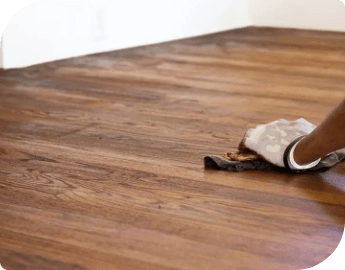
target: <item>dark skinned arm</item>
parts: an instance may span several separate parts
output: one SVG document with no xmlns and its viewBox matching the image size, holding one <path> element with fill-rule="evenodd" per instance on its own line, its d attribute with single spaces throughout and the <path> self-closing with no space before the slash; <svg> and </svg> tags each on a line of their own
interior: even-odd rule
<svg viewBox="0 0 345 270">
<path fill-rule="evenodd" d="M 345 148 L 345 98 L 341 103 L 337 105 L 316 129 L 297 144 L 294 154 L 294 158 L 297 163 L 301 165 L 310 163 L 319 158 L 325 156 L 329 153 L 339 149 Z"/>
</svg>

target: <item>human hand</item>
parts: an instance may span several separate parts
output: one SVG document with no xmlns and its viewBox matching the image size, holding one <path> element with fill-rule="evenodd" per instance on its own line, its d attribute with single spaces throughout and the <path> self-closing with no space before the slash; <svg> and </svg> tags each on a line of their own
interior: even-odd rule
<svg viewBox="0 0 345 270">
<path fill-rule="evenodd" d="M 294 121 L 289 121 L 282 119 L 263 125 L 259 125 L 255 128 L 248 130 L 245 135 L 244 138 L 239 147 L 240 152 L 245 149 L 249 149 L 267 161 L 279 167 L 284 167 L 284 153 L 288 146 L 295 140 L 300 137 L 306 136 L 314 130 L 316 126 L 302 118 Z"/>
</svg>

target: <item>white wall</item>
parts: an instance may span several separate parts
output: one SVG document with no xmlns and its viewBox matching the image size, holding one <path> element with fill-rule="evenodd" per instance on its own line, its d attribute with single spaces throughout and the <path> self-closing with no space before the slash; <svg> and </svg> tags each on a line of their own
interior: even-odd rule
<svg viewBox="0 0 345 270">
<path fill-rule="evenodd" d="M 247 26 L 249 21 L 247 0 L 219 0 L 215 2 L 211 0 L 120 0 L 47 0 L 33 3 L 19 11 L 8 24 L 3 35 L 3 68 L 23 67 L 49 61 L 83 55 L 154 43 L 215 32 Z"/>
<path fill-rule="evenodd" d="M 150 44 L 248 26 L 265 26 L 338 31 L 345 31 L 345 5 L 338 0 L 187 0 L 41 0 L 22 9 L 11 19 L 5 30 L 0 48 L 0 67 L 9 68 L 18 68 L 55 60 L 95 53 L 109 51 L 136 46 Z M 0 8 L 3 12 L 5 6 L 1 3 Z M 36 0 L 19 0 L 31 2 Z"/>
<path fill-rule="evenodd" d="M 250 24 L 257 26 L 265 26 L 291 28 L 338 31 L 345 31 L 345 4 L 338 0 L 249 0 L 249 8 Z"/>
</svg>

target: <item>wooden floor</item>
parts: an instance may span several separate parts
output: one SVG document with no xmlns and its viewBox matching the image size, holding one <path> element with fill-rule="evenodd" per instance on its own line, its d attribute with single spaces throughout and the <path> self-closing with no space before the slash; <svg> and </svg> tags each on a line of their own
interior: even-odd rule
<svg viewBox="0 0 345 270">
<path fill-rule="evenodd" d="M 221 155 L 236 148 L 248 128 L 282 118 L 292 120 L 302 117 L 317 125 L 345 95 L 345 34 L 263 28 L 247 28 L 197 38 L 71 59 L 18 70 L 0 71 L 0 263 L 6 270 L 79 270 L 83 269 L 107 270 L 211 270 L 277 270 L 309 268 L 323 261 L 335 250 L 343 234 L 345 219 L 345 163 L 340 164 L 328 172 L 291 175 L 271 171 L 235 173 L 203 169 L 204 155 Z"/>
</svg>

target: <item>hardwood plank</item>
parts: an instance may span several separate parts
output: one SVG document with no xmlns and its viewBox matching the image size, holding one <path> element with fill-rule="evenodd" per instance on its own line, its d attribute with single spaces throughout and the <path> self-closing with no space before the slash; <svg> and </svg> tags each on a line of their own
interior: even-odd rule
<svg viewBox="0 0 345 270">
<path fill-rule="evenodd" d="M 344 97 L 345 33 L 263 28 L 246 28 L 200 37 L 59 61 L 18 70 L 0 70 L 0 262 L 5 269 L 158 269 L 162 270 L 185 269 L 302 269 L 312 267 L 327 258 L 337 246 L 342 236 L 345 220 L 345 164 L 340 164 L 329 171 L 292 175 L 268 171 L 233 173 L 203 169 L 202 156 L 234 150 L 248 128 L 281 118 L 292 120 L 303 117 L 315 124 L 320 123 L 330 109 Z"/>
</svg>

